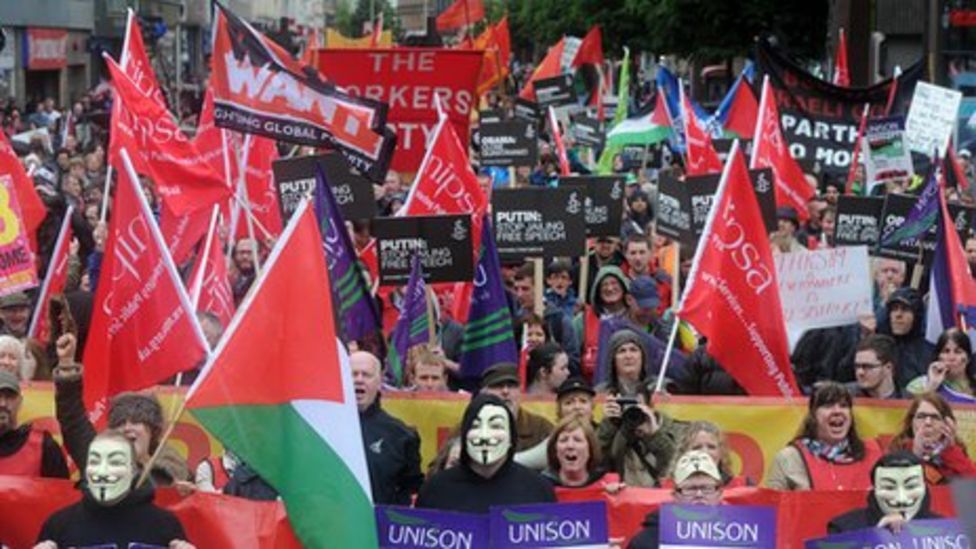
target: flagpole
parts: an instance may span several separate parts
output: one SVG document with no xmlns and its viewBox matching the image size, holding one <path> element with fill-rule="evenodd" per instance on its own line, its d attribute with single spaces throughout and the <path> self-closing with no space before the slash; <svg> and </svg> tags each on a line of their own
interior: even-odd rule
<svg viewBox="0 0 976 549">
<path fill-rule="evenodd" d="M 680 323 L 680 320 L 675 313 L 673 320 L 673 323 L 664 354 L 663 362 L 660 367 L 655 387 L 654 394 L 660 393 L 663 389 L 664 381 L 666 374 L 669 361 L 674 348 L 677 334 Z"/>
<path fill-rule="evenodd" d="M 533 270 L 534 288 L 534 311 L 540 318 L 544 318 L 544 309 L 543 288 L 544 284 L 543 261 L 542 257 L 536 257 L 532 259 L 534 268 Z"/>
<path fill-rule="evenodd" d="M 870 105 L 869 103 L 865 103 L 862 114 L 856 139 L 853 150 L 845 188 L 845 194 L 851 194 L 861 150 L 861 143 L 866 127 Z M 864 192 L 867 193 L 868 182 L 864 180 Z"/>
<path fill-rule="evenodd" d="M 235 194 L 234 199 L 240 206 L 244 207 L 243 211 L 254 224 L 260 233 L 261 231 L 263 237 L 267 239 L 274 239 L 275 237 L 270 232 L 250 210 L 246 208 L 241 198 Z"/>
<path fill-rule="evenodd" d="M 428 334 L 429 348 L 432 349 L 437 345 L 434 309 L 434 297 L 432 288 L 429 284 L 425 284 L 425 296 L 428 319 Z"/>
<path fill-rule="evenodd" d="M 43 312 L 42 309 L 44 302 L 49 300 L 48 292 L 50 291 L 51 280 L 57 267 L 54 263 L 60 255 L 65 243 L 68 227 L 70 227 L 70 220 L 74 210 L 73 206 L 69 205 L 65 213 L 54 249 L 52 253 L 52 261 L 49 265 L 38 296 L 38 300 L 27 332 L 28 336 L 37 339 L 36 331 L 40 316 Z"/>
<path fill-rule="evenodd" d="M 206 268 L 206 263 L 210 257 L 210 253 L 215 237 L 216 227 L 220 213 L 220 206 L 215 204 L 213 208 L 212 214 L 204 247 L 201 262 L 201 266 L 194 280 L 192 281 L 191 286 L 193 292 L 191 298 L 191 306 L 194 311 L 197 311 L 200 297 L 202 290 L 202 285 Z"/>
<path fill-rule="evenodd" d="M 588 302 L 586 289 L 588 285 L 589 269 L 588 253 L 584 253 L 584 255 L 580 256 L 580 266 L 579 289 L 579 297 L 583 304 Z"/>
<path fill-rule="evenodd" d="M 106 222 L 108 205 L 110 193 L 110 187 L 113 174 L 113 166 L 110 162 L 107 168 L 105 182 L 103 186 L 103 194 L 99 221 L 102 223 Z"/>
<path fill-rule="evenodd" d="M 228 145 L 226 130 L 220 129 L 225 177 L 225 181 L 228 188 L 233 189 L 232 197 L 237 198 L 237 190 L 232 180 L 230 158 L 230 153 Z M 227 240 L 228 240 L 228 248 L 226 252 L 226 258 L 229 263 L 232 258 L 235 245 L 235 239 L 236 227 L 239 215 L 238 211 L 239 205 L 235 200 L 231 200 L 229 206 L 231 216 Z"/>
<path fill-rule="evenodd" d="M 238 189 L 243 196 L 243 208 L 247 214 L 251 208 L 246 183 L 246 172 L 251 148 L 252 138 L 252 133 L 246 135 L 240 159 L 239 168 L 239 172 Z M 260 257 L 260 248 L 255 237 L 254 230 L 254 226 L 250 216 L 246 215 L 245 219 L 247 226 L 249 238 L 252 243 L 252 251 L 257 275 L 261 270 Z"/>
</svg>

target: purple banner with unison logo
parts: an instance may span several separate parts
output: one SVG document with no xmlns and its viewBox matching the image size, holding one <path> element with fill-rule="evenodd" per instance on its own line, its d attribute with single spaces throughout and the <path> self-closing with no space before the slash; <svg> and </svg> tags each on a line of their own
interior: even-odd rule
<svg viewBox="0 0 976 549">
<path fill-rule="evenodd" d="M 533 548 L 568 548 L 606 547 L 608 542 L 608 528 L 606 502 L 584 502 L 582 503 L 548 504 L 492 507 L 489 514 L 492 548 L 512 547 Z"/>
<path fill-rule="evenodd" d="M 376 506 L 375 511 L 379 536 L 379 548 L 384 549 L 417 549 L 434 547 L 445 548 L 488 549 L 488 516 L 418 509 L 395 506 Z"/>
<path fill-rule="evenodd" d="M 909 548 L 920 547 L 969 548 L 971 544 L 960 523 L 956 519 L 911 520 L 897 535 L 886 528 L 870 528 L 837 534 L 805 542 L 805 549 L 834 549 L 848 547 L 854 548 L 867 547 L 902 547 Z"/>
<path fill-rule="evenodd" d="M 691 546 L 701 549 L 731 547 L 747 547 L 759 549 L 776 549 L 776 512 L 774 507 L 757 506 L 717 505 L 713 506 L 697 505 L 679 505 L 665 504 L 660 507 L 660 549 Z"/>
</svg>

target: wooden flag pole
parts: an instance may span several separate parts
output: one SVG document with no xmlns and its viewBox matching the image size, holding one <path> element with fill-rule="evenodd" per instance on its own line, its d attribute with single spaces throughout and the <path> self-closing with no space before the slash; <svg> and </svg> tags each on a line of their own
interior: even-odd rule
<svg viewBox="0 0 976 549">
<path fill-rule="evenodd" d="M 428 318 L 428 334 L 429 348 L 433 349 L 437 345 L 436 332 L 436 321 L 434 313 L 434 296 L 433 291 L 430 285 L 425 284 L 426 305 Z"/>
<path fill-rule="evenodd" d="M 676 239 L 673 243 L 674 249 L 674 263 L 672 277 L 672 293 L 671 300 L 672 306 L 676 311 L 680 297 L 681 286 L 680 279 L 680 244 Z"/>
<path fill-rule="evenodd" d="M 533 268 L 534 282 L 534 311 L 540 318 L 544 318 L 544 301 L 543 297 L 544 275 L 543 271 L 544 267 L 543 258 L 537 257 L 532 259 L 534 270 Z"/>
<path fill-rule="evenodd" d="M 589 273 L 589 258 L 588 254 L 580 255 L 580 265 L 579 288 L 579 298 L 583 304 L 588 303 L 588 297 L 587 293 Z"/>
</svg>

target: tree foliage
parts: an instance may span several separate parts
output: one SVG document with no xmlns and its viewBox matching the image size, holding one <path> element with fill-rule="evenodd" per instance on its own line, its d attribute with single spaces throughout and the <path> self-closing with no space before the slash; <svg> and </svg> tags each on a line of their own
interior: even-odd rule
<svg viewBox="0 0 976 549">
<path fill-rule="evenodd" d="M 372 20 L 372 17 L 382 11 L 384 18 L 384 29 L 388 29 L 393 31 L 394 36 L 399 36 L 401 30 L 396 10 L 388 0 L 360 0 L 353 9 L 350 3 L 351 0 L 340 0 L 336 7 L 336 25 L 340 33 L 348 37 L 359 37 L 363 35 L 364 24 Z"/>
<path fill-rule="evenodd" d="M 541 56 L 547 47 L 566 35 L 582 36 L 594 23 L 602 26 L 605 49 L 609 55 L 618 56 L 624 44 L 634 51 L 648 51 L 659 55 L 674 54 L 682 57 L 715 60 L 747 55 L 753 46 L 755 37 L 767 32 L 777 33 L 793 54 L 803 57 L 821 58 L 826 33 L 827 3 L 805 0 L 562 0 L 491 0 L 487 5 L 506 6 L 510 17 L 514 47 L 524 53 Z"/>
</svg>

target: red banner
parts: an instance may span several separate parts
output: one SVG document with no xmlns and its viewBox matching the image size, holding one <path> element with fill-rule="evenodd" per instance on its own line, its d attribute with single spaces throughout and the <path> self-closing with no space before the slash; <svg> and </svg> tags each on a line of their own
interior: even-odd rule
<svg viewBox="0 0 976 549">
<path fill-rule="evenodd" d="M 0 296 L 14 293 L 38 285 L 35 261 L 21 211 L 14 181 L 10 176 L 0 175 Z"/>
<path fill-rule="evenodd" d="M 28 28 L 27 33 L 27 50 L 25 54 L 27 70 L 58 70 L 67 66 L 67 30 L 63 29 L 35 28 Z"/>
<path fill-rule="evenodd" d="M 344 88 L 352 95 L 387 103 L 389 107 L 388 121 L 397 129 L 397 145 L 391 168 L 405 172 L 416 172 L 423 160 L 427 142 L 439 121 L 434 99 L 438 95 L 461 142 L 467 145 L 471 110 L 477 108 L 476 91 L 484 55 L 482 51 L 413 48 L 363 50 L 329 49 L 319 51 L 319 70 L 328 80 Z"/>
</svg>

